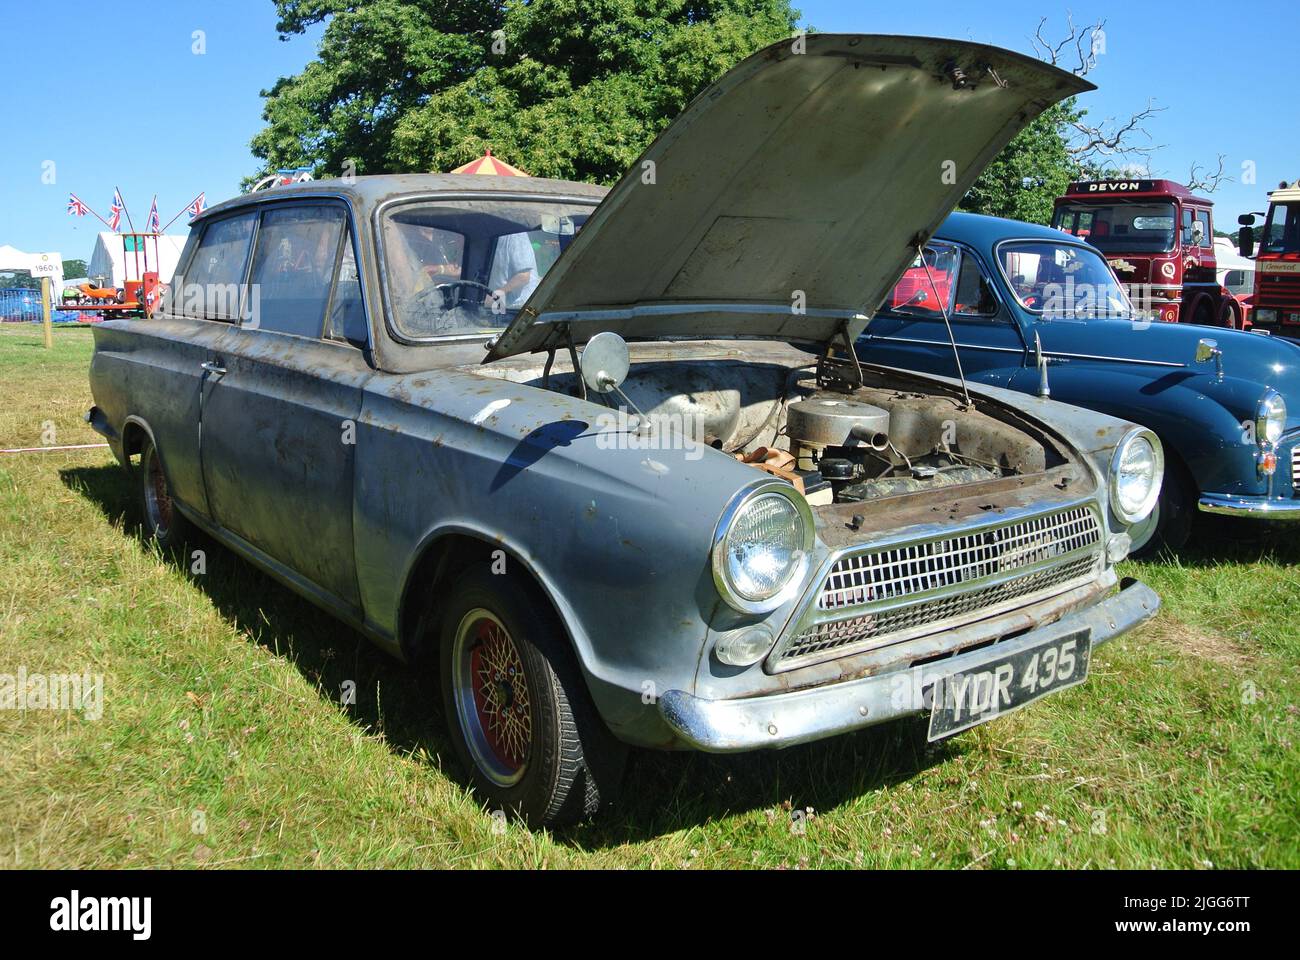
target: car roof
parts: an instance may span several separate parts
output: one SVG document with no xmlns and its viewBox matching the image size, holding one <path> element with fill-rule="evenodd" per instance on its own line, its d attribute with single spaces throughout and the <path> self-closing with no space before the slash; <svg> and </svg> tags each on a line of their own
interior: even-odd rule
<svg viewBox="0 0 1300 960">
<path fill-rule="evenodd" d="M 947 217 L 935 234 L 935 238 L 955 241 L 978 247 L 988 247 L 1006 239 L 1042 239 L 1057 242 L 1066 241 L 1085 244 L 1083 240 L 1051 227 L 1003 218 L 964 212 L 954 212 Z"/>
<path fill-rule="evenodd" d="M 520 194 L 541 196 L 574 197 L 599 201 L 608 192 L 608 188 L 580 182 L 530 177 L 470 174 L 386 174 L 379 175 L 318 179 L 243 194 L 212 206 L 192 223 L 198 223 L 229 211 L 273 200 L 315 196 L 343 196 L 360 208 L 372 209 L 387 200 L 407 195 L 483 193 Z"/>
</svg>

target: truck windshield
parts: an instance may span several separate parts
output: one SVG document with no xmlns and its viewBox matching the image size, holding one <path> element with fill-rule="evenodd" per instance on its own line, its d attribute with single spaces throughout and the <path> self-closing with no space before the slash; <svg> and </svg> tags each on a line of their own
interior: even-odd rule
<svg viewBox="0 0 1300 960">
<path fill-rule="evenodd" d="M 1100 319 L 1132 316 L 1132 306 L 1104 259 L 1092 249 L 1074 244 L 1045 241 L 1018 241 L 999 245 L 998 258 L 1009 286 L 1024 307 L 1047 318 L 1076 319 Z"/>
<path fill-rule="evenodd" d="M 1171 202 L 1150 203 L 1094 204 L 1067 204 L 1056 207 L 1052 226 L 1085 240 L 1106 253 L 1163 253 L 1174 248 L 1176 219 L 1175 205 Z"/>
<path fill-rule="evenodd" d="M 397 333 L 411 339 L 491 335 L 505 328 L 528 299 L 544 275 L 589 217 L 594 206 L 561 201 L 496 199 L 490 200 L 420 201 L 393 207 L 383 218 L 381 251 L 391 319 Z"/>
<path fill-rule="evenodd" d="M 1258 253 L 1300 253 L 1300 204 L 1272 204 L 1264 228 Z"/>
</svg>

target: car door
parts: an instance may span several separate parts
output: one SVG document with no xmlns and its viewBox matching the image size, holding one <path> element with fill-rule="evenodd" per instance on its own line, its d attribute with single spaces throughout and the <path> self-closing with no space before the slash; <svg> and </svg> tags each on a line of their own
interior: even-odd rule
<svg viewBox="0 0 1300 960">
<path fill-rule="evenodd" d="M 1025 361 L 1025 344 L 1019 326 L 1004 307 L 996 287 L 979 257 L 970 248 L 937 240 L 927 246 L 924 261 L 919 256 L 897 284 L 859 342 L 858 352 L 863 361 L 947 376 L 957 376 L 952 343 L 956 342 L 964 374 L 973 380 L 1005 387 Z M 945 309 L 953 332 L 950 340 L 944 317 Z"/>
<path fill-rule="evenodd" d="M 255 214 L 223 217 L 194 227 L 159 311 L 137 330 L 148 334 L 148 362 L 133 362 L 131 369 L 131 392 L 147 400 L 146 422 L 155 442 L 175 500 L 202 515 L 207 512 L 200 458 L 200 424 L 204 366 L 213 345 L 225 336 L 230 318 L 223 311 L 227 292 L 238 290 L 246 270 Z"/>
<path fill-rule="evenodd" d="M 363 353 L 367 327 L 356 270 L 356 254 L 347 208 L 341 203 L 318 200 L 268 205 L 259 215 L 238 328 L 212 356 L 202 406 L 201 451 L 205 486 L 213 520 L 298 576 L 355 611 L 359 607 L 353 538 L 352 509 L 356 427 L 364 384 L 372 373 Z"/>
</svg>

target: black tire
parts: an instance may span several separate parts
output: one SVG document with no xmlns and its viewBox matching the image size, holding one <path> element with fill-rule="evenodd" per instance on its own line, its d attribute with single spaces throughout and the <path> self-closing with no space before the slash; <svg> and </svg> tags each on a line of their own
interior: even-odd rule
<svg viewBox="0 0 1300 960">
<path fill-rule="evenodd" d="M 1180 465 L 1167 455 L 1160 495 L 1149 525 L 1138 525 L 1134 530 L 1151 528 L 1151 536 L 1143 544 L 1135 535 L 1131 556 L 1137 559 L 1149 558 L 1164 550 L 1175 551 L 1182 548 L 1190 538 L 1195 512 L 1195 505 L 1192 501 L 1190 485 Z"/>
<path fill-rule="evenodd" d="M 479 798 L 492 808 L 523 819 L 532 829 L 573 823 L 593 814 L 614 795 L 622 774 L 627 749 L 610 734 L 594 708 L 565 633 L 549 606 L 526 584 L 483 565 L 468 569 L 451 588 L 439 631 L 440 687 L 451 740 Z"/>
<path fill-rule="evenodd" d="M 183 546 L 190 532 L 188 522 L 174 504 L 170 482 L 166 476 L 161 459 L 151 437 L 146 434 L 141 443 L 137 480 L 140 490 L 142 514 L 142 535 L 146 542 L 155 544 L 164 551 L 175 551 Z"/>
<path fill-rule="evenodd" d="M 1197 325 L 1210 326 L 1216 325 L 1216 318 L 1208 299 L 1202 298 L 1197 305 L 1192 317 L 1192 323 Z"/>
</svg>

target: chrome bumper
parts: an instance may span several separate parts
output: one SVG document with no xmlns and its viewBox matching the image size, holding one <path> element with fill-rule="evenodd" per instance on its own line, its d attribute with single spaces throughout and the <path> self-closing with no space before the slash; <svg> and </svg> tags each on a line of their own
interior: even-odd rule
<svg viewBox="0 0 1300 960">
<path fill-rule="evenodd" d="M 1161 604 L 1155 592 L 1137 580 L 1125 580 L 1117 594 L 1051 624 L 1009 640 L 940 661 L 903 670 L 791 692 L 730 700 L 706 700 L 677 689 L 665 692 L 657 702 L 664 721 L 686 743 L 702 751 L 724 753 L 794 745 L 843 733 L 924 711 L 911 692 L 932 686 L 937 679 L 958 672 L 969 672 L 1011 654 L 1081 630 L 1090 630 L 1094 647 L 1128 631 L 1154 616 Z"/>
<path fill-rule="evenodd" d="M 1300 500 L 1281 499 L 1258 496 L 1241 496 L 1224 494 L 1206 493 L 1199 498 L 1198 507 L 1200 511 L 1218 515 L 1245 517 L 1267 520 L 1300 520 Z"/>
</svg>

